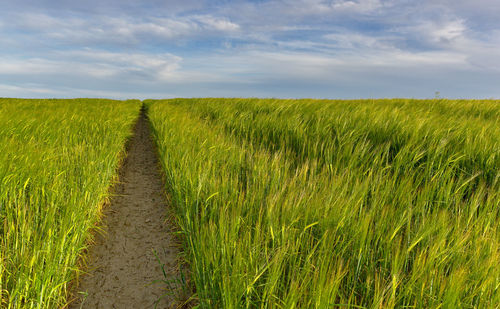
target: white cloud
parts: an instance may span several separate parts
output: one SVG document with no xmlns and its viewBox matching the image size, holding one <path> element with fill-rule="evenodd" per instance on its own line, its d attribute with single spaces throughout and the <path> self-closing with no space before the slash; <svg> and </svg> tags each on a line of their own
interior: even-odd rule
<svg viewBox="0 0 500 309">
<path fill-rule="evenodd" d="M 30 72 L 34 74 L 47 73 L 52 73 L 55 69 L 55 64 L 43 59 L 31 58 L 33 59 L 28 59 L 8 58 L 2 57 L 0 64 L 0 74 L 27 74 Z"/>
<path fill-rule="evenodd" d="M 448 66 L 467 65 L 465 57 L 459 54 L 444 52 L 428 52 L 412 53 L 396 50 L 388 52 L 383 52 L 373 51 L 370 55 L 366 54 L 348 54 L 332 56 L 296 52 L 284 53 L 255 52 L 244 56 L 244 59 L 248 58 L 253 60 L 259 70 L 265 67 L 272 68 L 267 72 L 281 72 L 278 74 L 301 77 L 299 74 L 307 74 L 303 77 L 318 79 L 338 74 L 340 70 L 343 74 L 349 70 L 358 71 L 369 71 L 372 67 L 385 68 L 389 70 L 399 68 L 402 70 L 409 70 L 427 66 L 444 67 Z"/>
<path fill-rule="evenodd" d="M 467 28 L 463 19 L 455 19 L 454 20 L 438 21 L 434 21 L 428 20 L 420 22 L 419 24 L 407 27 L 405 31 L 408 33 L 413 34 L 427 42 L 439 46 L 450 46 L 462 39 L 465 39 Z"/>
<path fill-rule="evenodd" d="M 23 97 L 28 97 L 44 95 L 55 95 L 54 89 L 50 88 L 45 88 L 35 85 L 23 85 L 19 86 L 6 84 L 0 84 L 0 97 L 19 97 L 22 92 L 26 95 Z"/>
<path fill-rule="evenodd" d="M 336 13 L 369 14 L 385 6 L 380 0 L 336 0 L 332 1 L 318 0 L 288 0 L 284 2 L 288 7 L 294 11 L 293 14 L 296 15 L 300 14 L 307 15 L 320 15 Z"/>
<path fill-rule="evenodd" d="M 197 16 L 193 16 L 193 19 L 197 21 L 203 25 L 207 30 L 212 30 L 232 32 L 240 29 L 239 25 L 232 22 L 227 19 L 223 18 L 217 18 L 213 16 L 209 15 L 201 15 Z"/>
<path fill-rule="evenodd" d="M 467 20 L 469 23 L 482 30 L 500 29 L 500 25 L 498 22 L 498 16 L 500 16 L 500 1 L 496 0 L 473 0 L 475 1 L 467 0 L 426 0 L 425 2 L 429 5 L 441 5 L 454 13 L 454 15 L 459 16 Z"/>
<path fill-rule="evenodd" d="M 64 8 L 41 9 L 19 8 L 16 12 L 0 13 L 0 82 L 4 84 L 0 91 L 12 93 L 24 87 L 33 93 L 44 93 L 43 89 L 54 89 L 55 95 L 65 95 L 72 91 L 77 95 L 97 95 L 117 97 L 121 89 L 130 95 L 143 93 L 189 96 L 193 93 L 223 95 L 240 91 L 281 95 L 287 91 L 295 93 L 307 86 L 326 92 L 331 85 L 341 85 L 346 89 L 383 87 L 389 93 L 394 89 L 415 89 L 425 84 L 436 88 L 449 81 L 479 76 L 473 86 L 490 85 L 491 76 L 496 77 L 500 71 L 500 27 L 489 11 L 497 12 L 500 7 L 494 0 L 479 0 L 485 7 L 474 7 L 473 3 L 465 0 L 407 1 L 385 0 L 286 0 L 210 2 L 199 4 L 192 0 L 184 7 L 181 0 L 168 0 L 175 8 L 171 13 L 163 0 L 150 0 L 146 2 L 112 0 L 102 4 L 89 0 L 96 6 L 87 10 L 80 4 L 63 4 Z M 272 85 L 285 90 L 273 94 Z M 485 24 L 476 16 L 489 16 Z M 115 11 L 109 7 L 121 8 Z"/>
<path fill-rule="evenodd" d="M 436 41 L 443 42 L 450 42 L 456 39 L 463 37 L 466 29 L 465 25 L 463 20 L 456 20 L 440 26 L 429 30 L 431 30 L 430 34 L 432 38 Z"/>
<path fill-rule="evenodd" d="M 46 38 L 65 43 L 86 45 L 92 43 L 137 45 L 145 42 L 159 39 L 163 40 L 192 39 L 196 37 L 213 36 L 222 33 L 232 33 L 240 29 L 239 25 L 226 18 L 213 16 L 208 14 L 202 15 L 191 15 L 180 17 L 173 16 L 167 17 L 150 17 L 142 19 L 138 19 L 128 16 L 115 17 L 111 16 L 73 17 L 54 17 L 46 14 L 29 12 L 17 14 L 9 20 L 9 28 L 16 30 L 21 30 L 36 35 L 40 38 Z"/>
<path fill-rule="evenodd" d="M 347 49 L 371 48 L 382 49 L 394 48 L 394 44 L 390 43 L 397 40 L 397 37 L 385 36 L 379 37 L 366 35 L 362 33 L 356 32 L 352 32 L 344 31 L 337 33 L 331 33 L 323 36 L 326 40 L 333 43 L 336 48 Z"/>
<path fill-rule="evenodd" d="M 154 98 L 171 98 L 176 97 L 176 95 L 167 91 L 161 92 L 150 91 L 146 92 L 135 91 L 132 89 L 118 91 L 91 89 L 84 87 L 57 87 L 40 84 L 21 84 L 19 85 L 0 84 L 0 97 L 10 97 L 33 98 L 47 97 L 70 98 L 80 97 L 95 98 L 126 99 L 130 99 L 135 98 L 139 99 Z"/>
<path fill-rule="evenodd" d="M 340 0 L 342 1 L 334 1 L 330 6 L 333 10 L 350 11 L 360 13 L 369 13 L 379 9 L 383 7 L 383 5 L 380 0 L 370 0 L 346 1 Z"/>
<path fill-rule="evenodd" d="M 3 58 L 0 64 L 0 75 L 27 75 L 32 74 L 69 76 L 74 75 L 85 76 L 104 79 L 111 78 L 127 78 L 131 80 L 146 80 L 150 81 L 161 80 L 176 80 L 176 72 L 180 67 L 180 63 L 183 58 L 168 53 L 155 55 L 140 53 L 124 53 L 88 50 L 82 51 L 72 51 L 58 52 L 51 54 L 46 58 L 30 58 L 26 59 L 12 58 Z"/>
</svg>

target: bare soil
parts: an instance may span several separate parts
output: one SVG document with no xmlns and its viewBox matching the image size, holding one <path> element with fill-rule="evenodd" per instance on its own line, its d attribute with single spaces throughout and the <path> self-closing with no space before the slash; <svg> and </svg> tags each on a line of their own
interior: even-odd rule
<svg viewBox="0 0 500 309">
<path fill-rule="evenodd" d="M 176 291 L 172 291 L 164 281 L 170 281 L 171 289 L 179 286 L 179 269 L 178 265 L 179 245 L 172 233 L 173 229 L 167 218 L 167 203 L 154 146 L 151 139 L 149 125 L 143 110 L 135 128 L 135 132 L 130 141 L 128 154 L 120 171 L 120 183 L 116 188 L 116 196 L 112 198 L 111 203 L 105 210 L 102 224 L 104 232 L 96 236 L 96 243 L 89 249 L 87 274 L 83 274 L 74 290 L 77 299 L 68 307 L 72 309 L 83 308 L 156 308 L 171 308 L 176 300 Z M 162 266 L 167 275 L 166 279 L 163 274 Z"/>
</svg>

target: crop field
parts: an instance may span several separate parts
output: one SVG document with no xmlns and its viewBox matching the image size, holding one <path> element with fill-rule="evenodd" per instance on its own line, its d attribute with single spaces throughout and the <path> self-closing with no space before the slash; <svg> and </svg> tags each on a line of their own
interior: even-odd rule
<svg viewBox="0 0 500 309">
<path fill-rule="evenodd" d="M 161 101 L 145 101 L 179 227 L 184 238 L 185 255 L 200 308 L 324 308 L 341 307 L 364 308 L 496 308 L 500 302 L 500 102 L 494 101 L 408 100 L 368 100 L 346 101 L 235 99 L 174 99 Z"/>
<path fill-rule="evenodd" d="M 118 101 L 99 99 L 48 100 L 0 99 L 0 308 L 70 308 L 76 292 L 72 285 L 86 269 L 87 250 L 100 229 L 104 203 L 112 199 L 109 189 L 117 180 L 119 168 L 125 156 L 125 142 L 135 135 L 136 151 L 125 160 L 131 166 L 121 205 L 132 198 L 126 188 L 139 189 L 140 179 L 152 169 L 162 169 L 167 197 L 164 204 L 152 198 L 152 191 L 141 191 L 132 208 L 141 213 L 145 202 L 167 208 L 175 228 L 169 228 L 181 243 L 181 272 L 177 279 L 166 279 L 165 266 L 161 268 L 167 295 L 173 283 L 183 285 L 185 303 L 202 308 L 497 308 L 500 303 L 500 100 L 413 100 L 409 99 L 339 100 L 215 99 L 152 100 L 140 101 Z M 149 132 L 156 146 L 159 162 L 143 159 L 140 152 L 150 148 Z M 128 217 L 118 229 L 126 242 L 135 236 Z M 141 226 L 152 226 L 148 217 Z M 149 283 L 138 284 L 151 290 Z M 157 176 L 159 189 L 164 186 Z"/>
<path fill-rule="evenodd" d="M 77 260 L 90 240 L 92 229 L 99 218 L 102 204 L 106 200 L 108 189 L 115 176 L 115 171 L 123 155 L 125 142 L 132 132 L 132 124 L 136 120 L 140 106 L 140 101 L 121 102 L 109 100 L 76 99 L 72 100 L 40 100 L 0 99 L 0 308 L 57 308 L 64 305 L 68 292 L 68 284 L 76 275 Z"/>
</svg>

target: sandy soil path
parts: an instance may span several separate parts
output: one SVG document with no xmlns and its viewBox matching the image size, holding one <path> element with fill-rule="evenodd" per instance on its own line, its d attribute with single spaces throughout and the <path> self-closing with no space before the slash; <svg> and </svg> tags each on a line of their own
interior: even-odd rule
<svg viewBox="0 0 500 309">
<path fill-rule="evenodd" d="M 79 286 L 75 288 L 78 299 L 68 308 L 153 308 L 162 295 L 168 293 L 165 283 L 153 283 L 157 280 L 164 280 L 161 266 L 153 252 L 155 250 L 170 279 L 179 279 L 177 263 L 179 250 L 174 237 L 170 235 L 171 225 L 165 221 L 167 205 L 157 159 L 151 138 L 147 120 L 143 111 L 135 128 L 135 133 L 130 142 L 128 155 L 120 172 L 120 183 L 116 189 L 115 196 L 105 211 L 103 222 L 105 234 L 97 236 L 96 244 L 89 250 L 88 275 L 81 275 Z M 171 308 L 174 296 L 170 293 L 158 302 L 157 308 Z"/>
</svg>

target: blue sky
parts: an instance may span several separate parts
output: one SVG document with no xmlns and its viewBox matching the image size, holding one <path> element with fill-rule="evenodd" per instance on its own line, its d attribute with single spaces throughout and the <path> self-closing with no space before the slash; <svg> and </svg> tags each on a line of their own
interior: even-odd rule
<svg viewBox="0 0 500 309">
<path fill-rule="evenodd" d="M 400 97 L 432 98 L 438 90 L 443 98 L 500 98 L 500 0 L 436 0 L 432 1 L 386 0 L 282 0 L 278 1 L 110 0 L 65 1 L 61 0 L 0 0 L 0 97 L 88 97 L 133 98 L 206 97 L 358 98 Z"/>
</svg>

